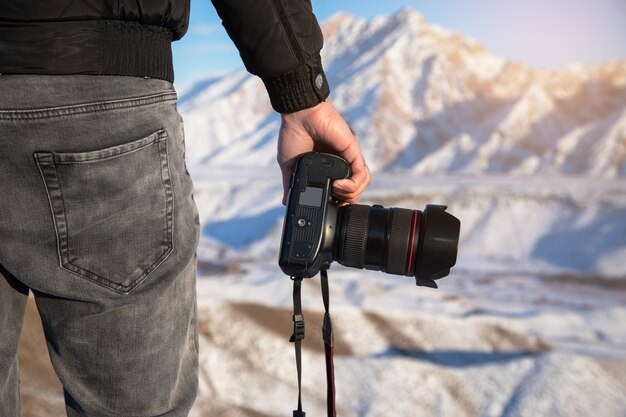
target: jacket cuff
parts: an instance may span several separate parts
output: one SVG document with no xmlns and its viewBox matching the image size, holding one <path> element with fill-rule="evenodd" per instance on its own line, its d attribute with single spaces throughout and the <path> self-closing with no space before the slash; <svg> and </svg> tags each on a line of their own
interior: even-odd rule
<svg viewBox="0 0 626 417">
<path fill-rule="evenodd" d="M 290 72 L 271 77 L 261 77 L 264 83 L 269 95 L 272 107 L 279 113 L 290 113 L 312 107 L 327 99 L 330 92 L 329 86 L 324 72 L 321 66 L 317 67 L 312 67 L 308 65 L 304 65 L 296 68 Z"/>
</svg>

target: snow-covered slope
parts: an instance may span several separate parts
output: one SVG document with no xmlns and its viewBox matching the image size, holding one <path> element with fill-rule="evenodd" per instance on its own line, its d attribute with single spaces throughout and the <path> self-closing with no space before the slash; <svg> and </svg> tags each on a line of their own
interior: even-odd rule
<svg viewBox="0 0 626 417">
<path fill-rule="evenodd" d="M 495 57 L 465 37 L 429 23 L 417 13 L 409 9 L 368 21 L 341 13 L 325 23 L 326 45 L 323 52 L 334 101 L 356 130 L 371 166 L 377 170 L 362 203 L 421 209 L 428 203 L 442 203 L 462 221 L 458 263 L 437 290 L 415 287 L 411 278 L 334 266 L 330 270 L 331 309 L 336 331 L 337 403 L 340 417 L 622 417 L 626 415 L 626 138 L 626 60 L 590 67 L 576 65 L 557 71 L 538 71 Z M 278 118 L 272 111 L 261 82 L 241 71 L 197 84 L 179 100 L 185 121 L 188 167 L 193 176 L 202 229 L 198 258 L 200 388 L 191 417 L 289 417 L 298 397 L 292 345 L 287 341 L 292 330 L 290 280 L 281 273 L 276 263 L 283 214 L 281 177 L 274 163 Z M 33 299 L 27 307 L 20 357 L 24 417 L 64 416 L 63 394 L 50 366 Z M 308 334 L 304 344 L 304 408 L 311 417 L 325 415 L 324 360 L 320 333 L 322 309 L 317 279 L 310 279 L 302 287 Z"/>
<path fill-rule="evenodd" d="M 626 268 L 626 60 L 590 67 L 575 65 L 556 71 L 535 70 L 496 57 L 465 37 L 429 23 L 412 10 L 367 21 L 342 13 L 325 23 L 324 61 L 333 90 L 331 98 L 357 133 L 375 178 L 361 203 L 422 209 L 426 203 L 443 203 L 461 222 L 458 263 L 436 292 L 414 287 L 410 278 L 332 266 L 331 297 L 338 331 L 336 368 L 338 405 L 341 416 L 370 417 L 433 415 L 439 417 L 555 417 L 622 417 L 626 412 L 623 393 L 626 388 L 626 334 L 623 330 Z M 274 163 L 278 118 L 272 112 L 261 83 L 240 71 L 184 97 L 182 106 L 203 230 L 199 256 L 201 315 L 202 379 L 197 416 L 210 410 L 219 415 L 288 415 L 296 397 L 292 346 L 285 342 L 291 330 L 291 285 L 276 266 L 282 219 L 280 176 Z M 304 405 L 309 414 L 324 415 L 324 368 L 318 333 L 305 349 Z M 322 317 L 316 279 L 305 283 L 305 313 L 315 333 Z M 238 379 L 223 376 L 236 375 L 250 382 L 242 393 Z"/>
<path fill-rule="evenodd" d="M 333 90 L 331 98 L 358 134 L 369 164 L 375 170 L 412 170 L 421 174 L 498 172 L 530 175 L 540 173 L 578 175 L 611 178 L 626 176 L 626 60 L 591 66 L 574 65 L 558 70 L 537 70 L 493 56 L 474 41 L 459 34 L 431 24 L 414 10 L 405 10 L 369 21 L 345 14 L 338 14 L 324 24 L 325 46 L 322 52 L 327 74 Z M 185 117 L 190 163 L 209 162 L 213 165 L 271 165 L 279 119 L 271 110 L 262 83 L 243 71 L 200 83 L 181 97 L 181 111 Z"/>
<path fill-rule="evenodd" d="M 368 20 L 340 13 L 324 24 L 325 40 L 323 55 L 334 102 L 355 129 L 374 175 L 374 186 L 366 193 L 364 202 L 418 208 L 429 202 L 446 204 L 462 222 L 462 247 L 459 260 L 460 267 L 492 265 L 552 273 L 565 271 L 609 277 L 626 277 L 626 222 L 622 221 L 626 208 L 626 59 L 594 66 L 574 65 L 554 71 L 531 69 L 492 55 L 471 39 L 432 24 L 410 8 L 391 15 Z M 205 258 L 231 256 L 240 260 L 276 254 L 282 215 L 279 178 L 274 160 L 279 118 L 271 109 L 262 83 L 243 70 L 201 83 L 181 97 L 180 108 L 186 123 L 187 157 L 197 187 L 196 194 L 203 222 Z M 448 191 L 427 192 L 433 183 L 446 186 Z M 412 198 L 381 195 L 385 188 Z"/>
</svg>

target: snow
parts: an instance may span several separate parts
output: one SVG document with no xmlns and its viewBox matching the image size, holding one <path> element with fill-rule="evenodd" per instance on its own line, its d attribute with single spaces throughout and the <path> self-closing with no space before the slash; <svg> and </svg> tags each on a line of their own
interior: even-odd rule
<svg viewBox="0 0 626 417">
<path fill-rule="evenodd" d="M 396 14 L 367 21 L 344 14 L 333 17 L 325 26 L 324 62 L 333 90 L 332 100 L 357 133 L 374 177 L 360 203 L 419 209 L 430 203 L 443 204 L 462 221 L 457 263 L 449 276 L 438 281 L 439 290 L 414 286 L 414 279 L 333 265 L 330 271 L 331 310 L 335 327 L 338 416 L 347 417 L 427 416 L 442 417 L 622 417 L 626 415 L 626 78 L 626 60 L 590 67 L 579 64 L 555 71 L 536 71 L 491 55 L 475 42 L 430 23 L 409 8 Z M 281 176 L 275 162 L 275 139 L 279 124 L 260 81 L 241 71 L 191 86 L 180 99 L 179 108 L 185 122 L 187 166 L 193 178 L 202 229 L 198 257 L 198 297 L 200 352 L 200 389 L 192 416 L 290 416 L 297 399 L 293 346 L 288 342 L 292 329 L 292 283 L 276 266 L 283 216 Z M 303 297 L 307 330 L 303 353 L 303 402 L 308 415 L 325 415 L 325 376 L 321 337 L 322 307 L 318 278 L 304 280 Z M 34 415 L 62 413 L 61 395 L 48 386 L 23 384 L 22 390 Z M 33 382 L 52 372 L 39 363 L 44 355 L 27 336 L 27 365 L 22 381 Z"/>
<path fill-rule="evenodd" d="M 464 272 L 455 273 L 441 282 L 440 290 L 416 288 L 409 278 L 382 276 L 368 272 L 333 268 L 331 272 L 331 305 L 336 335 L 337 401 L 341 416 L 431 415 L 436 416 L 622 416 L 626 410 L 623 395 L 626 385 L 623 373 L 626 368 L 625 293 L 593 284 L 585 284 L 528 276 L 503 276 Z M 247 266 L 251 270 L 242 274 L 212 276 L 199 280 L 200 313 L 211 329 L 201 333 L 201 359 L 203 380 L 196 416 L 205 413 L 202 403 L 225 404 L 231 410 L 246 407 L 261 415 L 288 415 L 296 400 L 295 371 L 292 346 L 287 341 L 291 331 L 291 283 L 269 263 L 258 262 Z M 317 279 L 311 279 L 304 286 L 305 319 L 307 323 L 307 337 L 304 352 L 304 407 L 309 414 L 324 415 L 324 362 L 319 331 L 321 324 L 321 303 Z"/>
<path fill-rule="evenodd" d="M 436 416 L 594 416 L 619 417 L 625 414 L 626 364 L 626 233 L 626 180 L 604 180 L 582 177 L 545 177 L 447 175 L 432 177 L 378 172 L 361 203 L 422 209 L 427 202 L 448 204 L 448 211 L 461 219 L 462 230 L 458 261 L 450 276 L 439 280 L 439 290 L 415 287 L 412 279 L 333 265 L 330 271 L 331 308 L 336 332 L 337 401 L 341 416 L 431 415 Z M 203 378 L 196 415 L 204 415 L 208 402 L 261 415 L 288 415 L 296 400 L 296 379 L 292 346 L 287 340 L 291 333 L 291 282 L 276 266 L 282 216 L 280 177 L 276 169 L 237 170 L 238 176 L 215 167 L 198 172 L 197 195 L 230 195 L 227 205 L 232 213 L 240 213 L 230 235 L 220 226 L 214 232 L 209 219 L 199 253 L 200 264 L 214 264 L 198 281 L 199 310 L 211 329 L 201 334 Z M 320 335 L 322 309 L 318 278 L 306 280 L 302 292 L 308 333 L 304 352 L 304 410 L 313 415 L 324 415 L 325 380 Z M 240 231 L 252 217 L 260 220 L 255 244 L 241 245 L 239 234 L 251 240 L 250 231 Z M 197 200 L 202 220 L 214 215 L 217 198 Z M 240 378 L 248 382 L 242 392 Z"/>
<path fill-rule="evenodd" d="M 325 26 L 327 35 L 322 55 L 328 79 L 333 88 L 331 100 L 345 116 L 359 137 L 370 168 L 377 171 L 401 168 L 426 173 L 460 172 L 477 174 L 489 172 L 529 175 L 543 174 L 584 175 L 606 178 L 624 177 L 626 170 L 624 115 L 626 99 L 626 59 L 593 66 L 574 65 L 558 70 L 534 70 L 492 55 L 477 43 L 459 34 L 429 23 L 409 8 L 397 14 L 367 21 L 344 14 L 337 15 Z M 272 139 L 277 134 L 278 118 L 271 110 L 262 83 L 242 70 L 198 85 L 180 98 L 188 138 L 203 138 L 189 141 L 189 161 L 227 165 L 241 157 L 254 165 L 270 166 L 274 163 Z M 445 162 L 438 154 L 454 137 L 472 145 L 447 149 Z"/>
</svg>

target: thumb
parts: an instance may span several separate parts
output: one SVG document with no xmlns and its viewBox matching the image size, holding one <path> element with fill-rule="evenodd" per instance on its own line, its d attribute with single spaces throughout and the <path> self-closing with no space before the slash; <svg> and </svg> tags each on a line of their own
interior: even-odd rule
<svg viewBox="0 0 626 417">
<path fill-rule="evenodd" d="M 295 165 L 296 164 L 290 161 L 285 162 L 279 162 L 280 169 L 282 174 L 283 192 L 282 204 L 285 205 L 287 204 L 288 194 Z"/>
</svg>

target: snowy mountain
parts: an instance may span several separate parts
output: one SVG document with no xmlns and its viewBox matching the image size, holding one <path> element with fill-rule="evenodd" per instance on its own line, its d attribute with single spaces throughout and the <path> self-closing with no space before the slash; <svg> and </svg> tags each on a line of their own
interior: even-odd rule
<svg viewBox="0 0 626 417">
<path fill-rule="evenodd" d="M 537 70 L 494 56 L 472 40 L 428 22 L 414 10 L 405 9 L 393 15 L 366 20 L 345 14 L 336 15 L 324 24 L 325 44 L 322 54 L 332 91 L 331 99 L 357 132 L 370 167 L 376 170 L 409 170 L 419 174 L 464 173 L 493 173 L 569 175 L 613 178 L 626 176 L 626 59 L 593 66 L 574 65 L 558 70 Z M 215 165 L 267 166 L 274 163 L 274 139 L 277 135 L 278 117 L 271 109 L 264 89 L 259 80 L 243 70 L 197 84 L 180 97 L 180 109 L 185 119 L 190 163 L 208 163 Z"/>
<path fill-rule="evenodd" d="M 332 99 L 356 130 L 370 165 L 378 171 L 360 203 L 421 209 L 428 203 L 444 204 L 462 223 L 457 264 L 438 289 L 416 288 L 411 278 L 333 265 L 329 274 L 335 346 L 338 415 L 345 417 L 431 416 L 436 417 L 626 417 L 626 85 L 626 60 L 590 67 L 578 65 L 554 71 L 535 70 L 495 57 L 467 38 L 431 24 L 414 11 L 406 9 L 394 15 L 365 20 L 341 13 L 325 23 L 324 63 L 333 88 Z M 243 70 L 199 83 L 180 96 L 180 108 L 185 120 L 187 161 L 194 183 L 202 230 L 198 259 L 199 394 L 190 417 L 290 417 L 298 399 L 293 347 L 288 341 L 292 328 L 292 284 L 276 264 L 283 214 L 281 178 L 274 161 L 279 119 L 270 107 L 263 85 Z M 64 417 L 63 393 L 46 353 L 41 321 L 32 297 L 28 304 L 20 348 L 21 389 L 24 417 Z M 321 337 L 323 311 L 318 280 L 304 281 L 302 303 L 307 327 L 303 350 L 303 404 L 309 416 L 326 415 L 324 354 Z"/>
<path fill-rule="evenodd" d="M 427 202 L 445 204 L 462 222 L 459 268 L 492 268 L 551 274 L 564 272 L 607 277 L 626 277 L 626 183 L 626 60 L 589 67 L 577 65 L 554 71 L 535 70 L 496 57 L 468 38 L 431 24 L 410 8 L 392 15 L 366 20 L 340 13 L 325 23 L 324 63 L 333 89 L 332 98 L 357 133 L 370 167 L 375 168 L 374 182 L 364 196 L 363 203 L 422 209 Z M 186 128 L 188 165 L 197 187 L 195 192 L 203 223 L 202 259 L 222 259 L 274 259 L 278 249 L 283 211 L 280 203 L 282 191 L 275 161 L 275 143 L 280 119 L 272 110 L 261 81 L 243 71 L 204 81 L 182 95 L 180 105 Z"/>
</svg>

